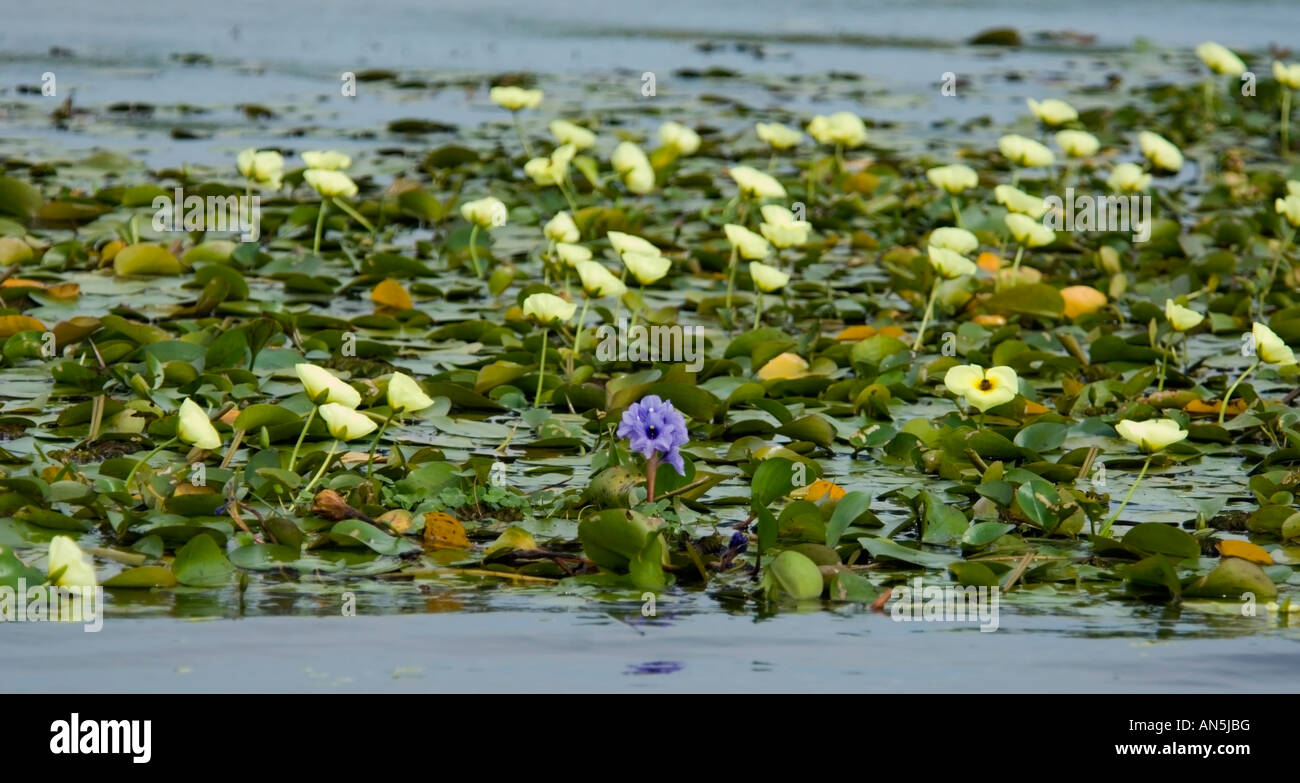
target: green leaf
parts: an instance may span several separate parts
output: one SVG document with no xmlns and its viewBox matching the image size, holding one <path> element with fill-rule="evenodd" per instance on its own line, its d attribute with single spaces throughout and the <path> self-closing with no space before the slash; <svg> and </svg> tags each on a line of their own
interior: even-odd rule
<svg viewBox="0 0 1300 783">
<path fill-rule="evenodd" d="M 169 569 L 164 566 L 151 565 L 127 569 L 105 581 L 102 585 L 107 588 L 141 588 L 170 587 L 175 586 L 178 582 L 176 575 Z M 211 541 L 206 535 L 198 537 Z"/>
<path fill-rule="evenodd" d="M 820 596 L 823 589 L 823 580 L 820 570 L 812 560 L 797 552 L 787 550 L 778 555 L 768 566 L 772 589 L 779 589 L 797 600 L 811 600 Z"/>
<path fill-rule="evenodd" d="M 388 555 L 398 555 L 405 552 L 416 551 L 419 547 L 404 538 L 393 536 L 366 522 L 354 519 L 339 521 L 329 532 L 329 536 L 332 541 L 344 546 L 364 546 L 379 554 Z"/>
<path fill-rule="evenodd" d="M 211 537 L 205 534 L 197 534 L 177 552 L 173 566 L 173 572 L 177 581 L 187 586 L 206 587 L 214 587 L 226 584 L 235 570 L 224 552 Z"/>
<path fill-rule="evenodd" d="M 1121 539 L 1121 543 L 1127 548 L 1140 555 L 1163 554 L 1179 559 L 1184 559 L 1200 556 L 1200 547 L 1196 539 L 1190 534 L 1174 526 L 1161 523 L 1149 522 L 1136 525 Z"/>
<path fill-rule="evenodd" d="M 904 546 L 888 539 L 877 537 L 862 537 L 857 540 L 875 558 L 884 558 L 898 560 L 927 568 L 938 569 L 947 568 L 951 563 L 959 561 L 959 556 L 925 551 Z"/>
<path fill-rule="evenodd" d="M 761 461 L 754 474 L 751 483 L 751 495 L 754 510 L 766 506 L 775 500 L 788 494 L 794 486 L 793 479 L 793 462 L 780 456 Z"/>
<path fill-rule="evenodd" d="M 870 510 L 872 497 L 868 492 L 857 490 L 845 494 L 839 501 L 827 524 L 826 533 L 826 545 L 832 548 L 838 546 L 839 540 L 849 526 L 866 512 Z"/>
</svg>

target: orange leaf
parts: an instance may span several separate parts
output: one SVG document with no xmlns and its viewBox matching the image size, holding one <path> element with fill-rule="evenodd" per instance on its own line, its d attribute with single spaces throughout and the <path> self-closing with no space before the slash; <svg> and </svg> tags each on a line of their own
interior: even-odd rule
<svg viewBox="0 0 1300 783">
<path fill-rule="evenodd" d="M 901 339 L 905 337 L 905 332 L 901 327 L 891 325 L 880 328 L 879 334 L 883 336 L 892 337 L 897 339 Z"/>
<path fill-rule="evenodd" d="M 836 341 L 858 341 L 866 339 L 875 335 L 876 331 L 875 327 L 868 325 L 855 325 L 846 328 L 835 336 Z"/>
<path fill-rule="evenodd" d="M 765 364 L 757 373 L 758 377 L 762 380 L 789 379 L 798 378 L 808 374 L 808 362 L 796 354 L 786 352 L 775 357 Z"/>
<path fill-rule="evenodd" d="M 39 331 L 43 332 L 47 329 L 44 324 L 35 318 L 23 315 L 6 315 L 0 317 L 0 338 L 7 338 L 21 332 L 30 331 Z"/>
<path fill-rule="evenodd" d="M 1187 413 L 1195 415 L 1217 415 L 1223 406 L 1221 401 L 1213 401 L 1208 403 L 1200 400 L 1193 400 L 1185 405 L 1183 409 Z M 1245 401 L 1238 398 L 1227 405 L 1227 412 L 1235 416 L 1245 411 L 1246 405 Z"/>
<path fill-rule="evenodd" d="M 47 292 L 54 297 L 62 299 L 70 299 L 77 298 L 80 293 L 80 288 L 78 284 L 74 283 L 59 283 L 48 288 Z"/>
<path fill-rule="evenodd" d="M 411 309 L 413 305 L 411 297 L 400 283 L 392 279 L 386 279 L 374 287 L 371 296 L 372 301 L 380 307 L 402 311 Z"/>
<path fill-rule="evenodd" d="M 1024 410 L 1025 415 L 1040 415 L 1049 412 L 1048 408 L 1036 402 L 1032 401 L 1026 400 Z"/>
<path fill-rule="evenodd" d="M 1220 540 L 1217 545 L 1218 550 L 1223 557 L 1237 557 L 1261 565 L 1273 565 L 1273 560 L 1270 554 L 1260 547 L 1249 542 L 1238 540 Z"/>
<path fill-rule="evenodd" d="M 1077 285 L 1061 289 L 1060 293 L 1065 303 L 1064 314 L 1071 319 L 1098 311 L 1107 304 L 1107 296 L 1096 289 L 1089 286 Z"/>
<path fill-rule="evenodd" d="M 827 496 L 831 501 L 837 501 L 846 494 L 845 490 L 833 482 L 819 478 L 807 487 L 800 491 L 803 498 L 812 502 L 816 502 Z M 796 492 L 790 494 L 796 497 Z"/>
<path fill-rule="evenodd" d="M 45 288 L 44 284 L 38 281 L 16 278 L 9 278 L 0 283 L 0 287 L 26 287 Z"/>
<path fill-rule="evenodd" d="M 430 512 L 425 514 L 424 542 L 426 547 L 433 549 L 470 549 L 470 544 L 464 526 L 453 516 L 444 512 Z"/>
</svg>

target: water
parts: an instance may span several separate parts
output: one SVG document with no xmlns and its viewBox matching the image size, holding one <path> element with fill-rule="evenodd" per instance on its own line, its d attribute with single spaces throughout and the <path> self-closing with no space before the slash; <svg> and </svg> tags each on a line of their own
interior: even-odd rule
<svg viewBox="0 0 1300 783">
<path fill-rule="evenodd" d="M 1287 2 L 940 2 L 659 1 L 649 6 L 580 0 L 521 4 L 497 0 L 278 3 L 160 4 L 145 1 L 20 3 L 0 2 L 0 106 L 6 156 L 76 158 L 98 149 L 114 150 L 152 167 L 191 165 L 229 168 L 234 151 L 250 145 L 341 148 L 358 154 L 358 171 L 388 176 L 375 147 L 428 148 L 450 136 L 408 137 L 385 130 L 392 120 L 414 117 L 452 123 L 472 137 L 481 124 L 502 122 L 484 89 L 485 76 L 512 71 L 535 71 L 553 109 L 591 114 L 645 108 L 647 123 L 698 107 L 702 95 L 718 96 L 756 108 L 779 106 L 821 112 L 850 108 L 881 124 L 872 134 L 890 148 L 939 156 L 996 132 L 971 120 L 986 116 L 1000 123 L 1023 115 L 1025 96 L 1063 93 L 1082 109 L 1110 102 L 1115 91 L 1158 80 L 1198 78 L 1188 48 L 1207 37 L 1245 50 L 1267 50 L 1278 31 L 1300 31 L 1300 6 Z M 103 632 L 85 635 L 75 626 L 16 624 L 0 633 L 5 690 L 167 691 L 244 689 L 273 691 L 622 690 L 1073 690 L 1296 690 L 1297 635 L 1268 617 L 1243 618 L 1212 604 L 1182 608 L 1104 601 L 1039 586 L 1003 609 L 998 633 L 981 633 L 970 625 L 900 623 L 861 607 L 756 616 L 754 606 L 697 594 L 666 595 L 657 618 L 642 618 L 635 595 L 613 604 L 591 593 L 503 587 L 493 580 L 403 581 L 306 575 L 252 580 L 246 590 L 119 591 Z M 1150 476 L 1130 512 L 1171 521 L 1189 518 L 1187 468 Z M 354 99 L 339 95 L 340 74 L 389 67 L 419 86 L 362 83 Z M 1017 52 L 965 46 L 974 33 L 996 25 L 1017 27 L 1028 44 Z M 48 113 L 69 93 L 85 112 L 64 129 L 52 128 Z M 1095 48 L 1075 48 L 1036 37 L 1041 30 L 1095 36 Z M 17 85 L 37 85 L 46 71 L 57 74 L 59 99 L 17 93 Z M 429 433 L 452 454 L 466 454 L 481 443 Z M 937 85 L 946 71 L 963 77 L 957 97 L 941 97 Z M 746 78 L 687 78 L 683 70 L 732 69 Z M 659 92 L 652 104 L 639 95 L 644 72 L 655 72 Z M 1246 477 L 1233 475 L 1212 491 L 1241 497 Z M 915 480 L 905 474 L 880 472 L 872 491 Z M 359 617 L 337 617 L 342 592 L 356 595 Z M 843 455 L 827 461 L 832 476 L 853 475 L 853 462 Z M 113 103 L 152 104 L 152 114 L 112 112 Z M 266 105 L 276 116 L 249 121 L 240 106 Z M 831 72 L 855 75 L 806 87 L 803 77 Z M 211 57 L 210 64 L 183 64 L 172 55 L 195 52 Z M 176 127 L 204 138 L 175 139 Z M 89 278 L 83 307 L 96 301 Z"/>
</svg>

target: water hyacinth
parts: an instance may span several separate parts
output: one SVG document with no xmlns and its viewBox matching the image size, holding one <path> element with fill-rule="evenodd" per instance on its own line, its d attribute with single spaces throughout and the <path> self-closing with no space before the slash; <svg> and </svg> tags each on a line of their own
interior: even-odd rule
<svg viewBox="0 0 1300 783">
<path fill-rule="evenodd" d="M 684 458 L 679 450 L 690 441 L 684 417 L 674 407 L 670 401 L 663 400 L 656 395 L 649 395 L 630 405 L 623 414 L 616 432 L 618 437 L 627 439 L 631 450 L 639 454 L 646 460 L 647 500 L 653 503 L 655 498 L 654 486 L 657 467 L 661 461 L 671 465 L 679 475 L 685 476 Z"/>
</svg>

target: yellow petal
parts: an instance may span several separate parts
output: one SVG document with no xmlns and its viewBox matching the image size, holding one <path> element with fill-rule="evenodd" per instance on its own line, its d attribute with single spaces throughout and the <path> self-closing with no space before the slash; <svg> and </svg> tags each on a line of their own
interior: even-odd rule
<svg viewBox="0 0 1300 783">
<path fill-rule="evenodd" d="M 775 357 L 765 364 L 757 373 L 760 380 L 790 379 L 797 378 L 807 375 L 809 366 L 808 362 L 796 354 L 786 352 Z"/>
<path fill-rule="evenodd" d="M 371 294 L 372 301 L 381 308 L 388 308 L 400 311 L 409 310 L 414 306 L 409 294 L 397 280 L 387 279 L 375 286 Z"/>
</svg>

